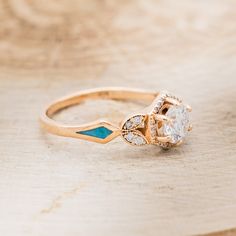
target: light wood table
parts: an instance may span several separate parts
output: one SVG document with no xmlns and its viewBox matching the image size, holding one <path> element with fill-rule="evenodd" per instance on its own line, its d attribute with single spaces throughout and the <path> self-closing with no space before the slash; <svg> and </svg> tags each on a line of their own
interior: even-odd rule
<svg viewBox="0 0 236 236">
<path fill-rule="evenodd" d="M 121 1 L 79 0 L 75 1 L 17 0 L 0 0 L 0 7 L 0 210 L 0 235 L 9 236 L 19 235 L 34 236 L 71 236 L 84 235 L 88 236 L 195 235 L 236 235 L 236 230 L 236 23 L 236 2 L 232 0 L 200 1 L 189 0 L 175 1 Z M 82 89 L 100 86 L 121 86 L 159 90 L 166 89 L 180 96 L 193 107 L 192 120 L 194 124 L 194 129 L 183 146 L 166 152 L 156 147 L 149 146 L 142 148 L 128 146 L 119 138 L 106 145 L 101 145 L 78 140 L 48 135 L 41 130 L 38 123 L 38 117 L 44 105 L 56 98 Z M 73 123 L 108 115 L 117 118 L 138 107 L 127 104 L 99 101 L 76 107 L 58 115 L 57 119 Z"/>
</svg>

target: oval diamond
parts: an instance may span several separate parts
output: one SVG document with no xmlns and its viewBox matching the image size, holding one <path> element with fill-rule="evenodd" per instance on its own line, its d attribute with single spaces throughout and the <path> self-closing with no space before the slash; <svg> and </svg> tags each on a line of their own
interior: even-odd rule
<svg viewBox="0 0 236 236">
<path fill-rule="evenodd" d="M 171 143 L 175 144 L 182 140 L 185 136 L 188 130 L 189 126 L 189 115 L 187 109 L 184 105 L 180 105 L 178 106 L 174 106 L 169 108 L 169 109 L 165 115 L 172 120 L 170 121 L 172 122 L 165 123 L 163 126 L 163 132 L 165 136 L 170 136 L 171 138 Z"/>
</svg>

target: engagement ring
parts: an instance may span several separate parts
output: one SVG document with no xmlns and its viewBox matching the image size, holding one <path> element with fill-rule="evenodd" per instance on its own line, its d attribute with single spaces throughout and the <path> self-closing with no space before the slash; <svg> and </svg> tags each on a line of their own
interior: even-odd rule
<svg viewBox="0 0 236 236">
<path fill-rule="evenodd" d="M 140 146 L 150 144 L 158 145 L 164 148 L 168 148 L 180 145 L 183 141 L 188 131 L 192 130 L 192 126 L 189 121 L 189 113 L 192 110 L 190 106 L 184 103 L 178 98 L 165 91 L 161 92 L 149 92 L 140 90 L 119 88 L 99 88 L 92 90 L 82 91 L 70 96 L 61 99 L 53 103 L 46 108 L 41 116 L 40 120 L 43 128 L 49 132 L 57 135 L 75 138 L 82 139 L 99 143 L 107 143 L 109 142 L 118 136 L 120 136 L 128 143 L 136 146 Z M 138 111 L 134 114 L 130 114 L 127 118 L 120 122 L 119 126 L 105 120 L 99 120 L 86 124 L 74 125 L 76 126 L 62 124 L 54 120 L 53 117 L 57 112 L 71 106 L 78 105 L 86 100 L 90 100 L 92 99 L 107 99 L 127 101 L 143 101 L 150 102 L 150 105 L 142 110 Z"/>
</svg>

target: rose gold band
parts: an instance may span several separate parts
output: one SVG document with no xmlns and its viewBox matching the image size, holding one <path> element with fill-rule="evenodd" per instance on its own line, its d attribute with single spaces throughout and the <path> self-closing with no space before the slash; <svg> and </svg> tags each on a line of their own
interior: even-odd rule
<svg viewBox="0 0 236 236">
<path fill-rule="evenodd" d="M 79 92 L 68 96 L 58 100 L 49 105 L 43 112 L 40 118 L 40 121 L 43 128 L 50 133 L 62 136 L 77 138 L 100 143 L 106 143 L 119 136 L 121 132 L 120 128 L 115 125 L 104 120 L 98 120 L 91 123 L 83 124 L 74 126 L 62 124 L 54 120 L 53 121 L 53 116 L 59 111 L 66 108 L 71 106 L 78 105 L 86 100 L 104 99 L 119 100 L 139 100 L 143 101 L 152 102 L 156 97 L 159 94 L 154 92 L 149 92 L 135 89 L 119 88 L 98 88 Z M 81 131 L 90 130 L 101 126 L 107 128 L 113 132 L 107 137 L 102 139 L 93 136 L 85 135 L 78 133 Z"/>
</svg>

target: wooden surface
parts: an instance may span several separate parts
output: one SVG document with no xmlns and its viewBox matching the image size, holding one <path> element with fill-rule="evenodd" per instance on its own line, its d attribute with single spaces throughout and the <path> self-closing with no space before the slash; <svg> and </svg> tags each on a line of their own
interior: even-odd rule
<svg viewBox="0 0 236 236">
<path fill-rule="evenodd" d="M 236 2 L 232 0 L 200 1 L 189 0 L 175 1 L 144 1 L 54 0 L 0 0 L 0 123 L 0 235 L 59 236 L 92 235 L 101 236 L 112 235 L 116 236 L 167 235 L 236 235 L 236 54 Z M 159 90 L 166 89 L 180 96 L 193 106 L 192 119 L 195 126 L 185 145 L 180 148 L 165 152 L 156 147 L 136 148 L 126 145 L 120 138 L 106 145 L 103 145 L 48 135 L 41 131 L 38 122 L 38 116 L 44 105 L 54 99 L 74 91 L 99 86 L 124 86 Z M 133 106 L 129 105 L 99 102 L 77 107 L 60 114 L 57 118 L 71 122 L 77 122 L 98 117 L 100 115 L 116 117 L 124 115 Z"/>
</svg>

